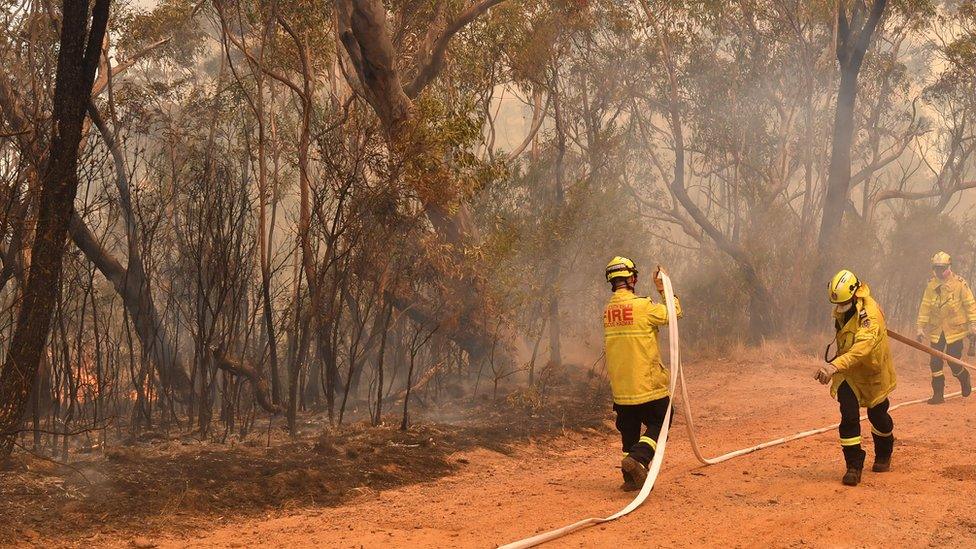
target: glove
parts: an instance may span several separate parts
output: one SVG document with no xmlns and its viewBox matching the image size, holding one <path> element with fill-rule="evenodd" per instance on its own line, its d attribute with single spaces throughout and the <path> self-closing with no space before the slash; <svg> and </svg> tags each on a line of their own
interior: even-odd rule
<svg viewBox="0 0 976 549">
<path fill-rule="evenodd" d="M 662 273 L 666 273 L 661 266 L 658 266 L 653 276 L 653 279 L 658 292 L 662 295 L 665 293 L 663 280 L 658 276 Z"/>
<path fill-rule="evenodd" d="M 815 374 L 814 378 L 822 384 L 826 385 L 830 382 L 833 374 L 837 372 L 837 367 L 832 364 L 828 363 L 820 368 Z"/>
<path fill-rule="evenodd" d="M 976 323 L 972 323 L 974 324 L 971 324 L 969 330 L 970 336 L 976 336 Z"/>
<path fill-rule="evenodd" d="M 920 328 L 917 329 L 916 337 L 916 341 L 920 343 L 924 341 L 925 337 L 925 332 Z"/>
</svg>

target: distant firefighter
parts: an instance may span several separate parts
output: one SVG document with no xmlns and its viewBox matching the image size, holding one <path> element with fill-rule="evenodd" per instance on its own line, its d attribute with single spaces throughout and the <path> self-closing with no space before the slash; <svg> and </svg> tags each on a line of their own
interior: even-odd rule
<svg viewBox="0 0 976 549">
<path fill-rule="evenodd" d="M 924 291 L 917 318 L 917 338 L 920 343 L 927 338 L 933 348 L 957 358 L 961 357 L 966 336 L 970 334 L 976 334 L 976 302 L 972 291 L 966 281 L 951 270 L 951 256 L 945 252 L 937 252 L 932 259 L 932 268 L 933 274 Z M 928 404 L 939 404 L 944 402 L 945 379 L 943 369 L 943 359 L 933 356 L 930 363 L 932 378 L 933 395 Z M 953 374 L 960 382 L 962 395 L 967 398 L 972 392 L 970 372 L 959 365 L 949 364 Z"/>
<path fill-rule="evenodd" d="M 852 271 L 842 270 L 829 283 L 829 301 L 835 305 L 833 316 L 835 322 L 837 355 L 815 374 L 815 378 L 823 384 L 831 383 L 831 394 L 839 401 L 841 416 L 839 435 L 847 469 L 842 481 L 845 485 L 856 486 L 860 481 L 866 453 L 861 447 L 860 408 L 866 408 L 871 425 L 875 451 L 874 473 L 889 471 L 894 442 L 892 417 L 888 414 L 889 404 L 888 396 L 896 386 L 896 376 L 891 356 L 884 317 L 879 305 L 871 296 L 867 285 L 861 283 Z"/>
<path fill-rule="evenodd" d="M 639 273 L 633 261 L 617 256 L 607 265 L 605 273 L 613 294 L 605 309 L 604 318 L 606 362 L 613 395 L 613 408 L 616 413 L 616 426 L 621 435 L 624 456 L 621 465 L 624 481 L 621 490 L 630 491 L 641 489 L 647 476 L 648 466 L 657 448 L 657 441 L 669 404 L 669 372 L 661 362 L 657 336 L 659 327 L 668 323 L 667 306 L 652 301 L 650 297 L 638 297 L 634 292 Z M 659 268 L 653 277 L 658 291 L 662 296 L 664 292 L 663 283 L 658 277 Z M 678 317 L 683 313 L 676 297 L 675 304 Z M 642 436 L 642 427 L 646 428 Z"/>
</svg>

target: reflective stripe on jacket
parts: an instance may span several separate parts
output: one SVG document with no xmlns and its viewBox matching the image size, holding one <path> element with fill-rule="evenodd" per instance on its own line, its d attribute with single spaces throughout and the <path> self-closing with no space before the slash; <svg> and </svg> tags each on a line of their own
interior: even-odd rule
<svg viewBox="0 0 976 549">
<path fill-rule="evenodd" d="M 976 301 L 965 279 L 953 273 L 945 281 L 935 277 L 931 278 L 925 289 L 919 309 L 917 321 L 919 330 L 927 334 L 932 343 L 938 342 L 943 332 L 949 344 L 962 340 L 967 335 L 969 324 L 976 323 Z"/>
<path fill-rule="evenodd" d="M 831 362 L 839 370 L 832 377 L 831 395 L 836 399 L 838 386 L 846 380 L 857 397 L 861 407 L 873 407 L 884 401 L 896 386 L 896 375 L 891 355 L 884 316 L 878 304 L 870 295 L 870 290 L 867 285 L 862 285 L 855 294 L 855 312 L 845 324 L 843 313 L 834 312 L 838 356 Z"/>
<path fill-rule="evenodd" d="M 664 304 L 654 303 L 649 297 L 639 297 L 627 289 L 616 290 L 604 311 L 604 321 L 606 361 L 614 402 L 623 405 L 641 404 L 668 396 L 669 372 L 661 363 L 657 337 L 659 327 L 667 324 L 667 310 Z M 680 304 L 675 297 L 676 312 L 679 318 L 682 314 Z"/>
</svg>

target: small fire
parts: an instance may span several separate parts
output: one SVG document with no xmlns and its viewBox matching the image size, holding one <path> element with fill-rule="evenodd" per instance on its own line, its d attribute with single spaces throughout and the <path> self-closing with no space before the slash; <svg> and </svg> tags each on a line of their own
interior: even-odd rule
<svg viewBox="0 0 976 549">
<path fill-rule="evenodd" d="M 104 371 L 100 377 L 93 349 L 85 348 L 79 361 L 72 370 L 70 378 L 63 378 L 65 383 L 71 383 L 76 389 L 76 399 L 78 403 L 85 403 L 94 401 L 111 393 L 116 386 L 114 382 L 104 377 Z M 141 373 L 139 383 L 144 389 L 145 397 L 153 398 L 152 372 Z M 135 387 L 131 387 L 126 394 L 127 398 L 131 401 L 137 401 L 139 394 Z M 70 398 L 71 387 L 66 387 L 62 393 L 62 399 L 66 401 Z M 49 353 L 48 365 L 53 362 Z"/>
</svg>

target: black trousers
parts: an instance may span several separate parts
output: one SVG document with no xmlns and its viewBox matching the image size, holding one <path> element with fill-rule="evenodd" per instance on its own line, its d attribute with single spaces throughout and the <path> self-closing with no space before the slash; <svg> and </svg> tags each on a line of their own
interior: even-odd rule
<svg viewBox="0 0 976 549">
<path fill-rule="evenodd" d="M 861 448 L 860 407 L 856 395 L 845 380 L 838 388 L 837 396 L 840 407 L 841 417 L 839 432 L 846 463 L 848 467 L 862 468 L 866 452 Z M 867 414 L 872 427 L 872 436 L 874 441 L 876 460 L 886 461 L 890 458 L 893 448 L 893 421 L 888 411 L 891 403 L 886 399 L 873 407 L 867 409 Z"/>
<path fill-rule="evenodd" d="M 627 454 L 645 466 L 649 464 L 656 450 L 658 437 L 664 421 L 670 402 L 669 396 L 637 405 L 626 405 L 614 404 L 613 408 L 616 413 L 616 428 L 620 432 L 623 452 Z"/>
<path fill-rule="evenodd" d="M 940 358 L 933 356 L 930 362 L 930 367 L 932 374 L 932 381 L 933 391 L 935 395 L 940 396 L 944 395 L 945 380 L 943 369 L 943 365 L 944 361 Z M 944 352 L 955 358 L 961 358 L 963 350 L 965 339 L 960 340 L 951 344 L 947 344 L 945 334 L 942 333 L 938 342 L 930 345 L 933 349 Z M 969 375 L 967 370 L 960 366 L 950 363 L 949 365 L 952 372 L 955 377 L 963 379 Z"/>
</svg>

